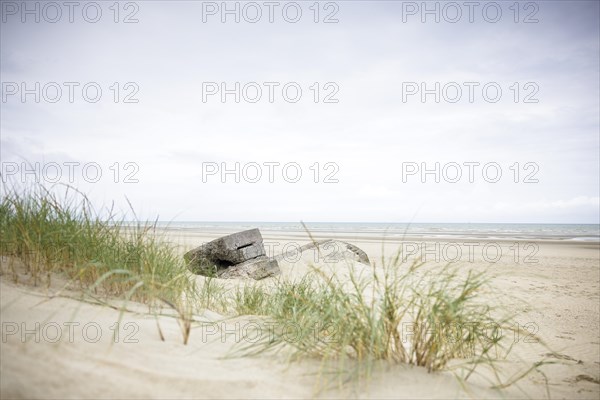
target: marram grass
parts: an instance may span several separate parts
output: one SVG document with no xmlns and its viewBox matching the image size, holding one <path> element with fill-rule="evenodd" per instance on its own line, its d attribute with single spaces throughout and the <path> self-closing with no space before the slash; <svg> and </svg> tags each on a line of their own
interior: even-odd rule
<svg viewBox="0 0 600 400">
<path fill-rule="evenodd" d="M 194 287 L 184 263 L 172 246 L 159 240 L 155 234 L 153 225 L 148 223 L 129 226 L 115 217 L 111 210 L 104 210 L 106 217 L 102 218 L 94 211 L 86 196 L 65 185 L 63 193 L 58 194 L 41 186 L 21 190 L 7 189 L 0 200 L 0 216 L 1 254 L 20 261 L 24 266 L 33 284 L 48 283 L 52 273 L 61 273 L 82 289 L 95 291 L 105 296 L 121 296 L 128 295 L 131 299 L 148 302 L 158 298 L 176 303 L 183 293 L 193 293 Z M 18 275 L 13 270 L 14 278 L 18 280 Z"/>
<path fill-rule="evenodd" d="M 449 265 L 429 268 L 423 263 L 402 264 L 399 253 L 380 266 L 372 265 L 370 273 L 358 272 L 351 268 L 349 275 L 326 274 L 315 266 L 310 274 L 295 282 L 281 280 L 272 287 L 249 285 L 238 287 L 233 294 L 233 312 L 239 315 L 265 315 L 265 323 L 261 330 L 261 340 L 254 340 L 255 333 L 247 333 L 253 340 L 242 341 L 238 354 L 249 355 L 290 350 L 292 359 L 305 357 L 321 359 L 322 369 L 320 377 L 331 377 L 326 384 L 368 381 L 376 365 L 407 364 L 424 367 L 429 371 L 452 370 L 463 382 L 475 373 L 483 372 L 492 386 L 497 388 L 509 386 L 532 372 L 544 373 L 538 368 L 549 362 L 523 362 L 524 368 L 514 373 L 504 373 L 501 367 L 513 348 L 515 334 L 523 334 L 514 321 L 514 317 L 490 302 L 500 297 L 491 284 L 487 272 L 461 272 L 460 267 Z"/>
</svg>

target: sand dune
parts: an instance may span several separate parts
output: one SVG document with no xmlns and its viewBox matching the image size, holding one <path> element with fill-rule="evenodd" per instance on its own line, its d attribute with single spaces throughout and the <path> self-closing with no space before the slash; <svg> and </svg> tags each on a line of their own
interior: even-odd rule
<svg viewBox="0 0 600 400">
<path fill-rule="evenodd" d="M 423 368 L 404 365 L 381 366 L 367 386 L 347 385 L 343 387 L 322 388 L 314 374 L 319 371 L 319 361 L 311 359 L 289 362 L 285 354 L 237 357 L 235 352 L 240 346 L 242 329 L 253 321 L 252 316 L 229 319 L 209 310 L 195 318 L 198 322 L 194 324 L 188 345 L 183 344 L 177 320 L 167 312 L 159 316 L 148 313 L 148 306 L 130 302 L 123 313 L 105 305 L 79 300 L 76 292 L 60 291 L 61 283 L 58 279 L 48 288 L 13 282 L 10 275 L 5 273 L 0 278 L 2 331 L 1 398 L 308 398 L 312 397 L 417 398 L 545 398 L 546 387 L 543 375 L 532 373 L 515 386 L 500 390 L 491 390 L 484 379 L 476 377 L 464 386 L 449 372 L 429 373 Z M 536 331 L 554 351 L 549 357 L 561 363 L 544 367 L 552 398 L 597 398 L 600 393 L 599 276 L 598 244 L 558 244 L 540 243 L 537 263 L 516 263 L 514 258 L 507 257 L 496 263 L 486 263 L 479 259 L 465 263 L 465 267 L 492 269 L 497 276 L 492 283 L 512 295 L 507 304 L 519 313 L 518 322 Z M 509 361 L 517 370 L 519 359 L 533 361 L 542 357 L 547 350 L 539 345 L 526 343 L 520 337 Z M 301 259 L 286 259 L 280 264 L 285 278 L 294 278 L 306 273 L 311 257 L 305 254 Z M 182 252 L 208 238 L 188 233 L 184 236 L 169 233 L 170 240 L 180 243 Z M 381 244 L 370 240 L 354 240 L 355 244 L 367 251 L 374 262 L 381 256 Z M 214 323 L 220 324 L 229 334 L 214 331 Z M 326 266 L 339 270 L 347 267 L 339 263 Z M 298 240 L 306 242 L 306 238 L 287 238 L 279 242 Z M 161 340 L 158 325 L 166 340 Z M 265 240 L 277 239 L 267 234 Z"/>
</svg>

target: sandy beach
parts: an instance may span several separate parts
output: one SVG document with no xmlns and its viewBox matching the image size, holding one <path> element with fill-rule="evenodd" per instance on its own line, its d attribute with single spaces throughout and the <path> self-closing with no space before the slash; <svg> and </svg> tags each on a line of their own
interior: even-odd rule
<svg viewBox="0 0 600 400">
<path fill-rule="evenodd" d="M 322 387 L 315 376 L 320 367 L 318 360 L 308 359 L 290 362 L 285 353 L 252 357 L 238 357 L 236 352 L 242 340 L 240 328 L 252 323 L 254 316 L 227 318 L 210 310 L 196 316 L 188 344 L 183 344 L 177 319 L 167 313 L 159 316 L 148 312 L 148 306 L 131 302 L 126 304 L 127 312 L 117 311 L 122 302 L 110 302 L 115 308 L 91 300 L 81 301 L 77 293 L 64 289 L 60 277 L 55 277 L 50 285 L 32 286 L 25 277 L 17 284 L 7 270 L 7 260 L 3 259 L 3 273 L 1 277 L 1 315 L 2 321 L 1 398 L 343 398 L 546 398 L 548 390 L 552 398 L 597 398 L 600 392 L 600 335 L 599 318 L 600 248 L 598 243 L 542 241 L 535 242 L 503 241 L 441 241 L 429 238 L 396 239 L 349 233 L 343 239 L 365 250 L 374 264 L 401 247 L 407 255 L 407 262 L 418 257 L 434 267 L 455 260 L 465 271 L 487 269 L 495 275 L 491 284 L 508 294 L 505 305 L 517 315 L 516 321 L 528 331 L 542 338 L 548 346 L 529 342 L 527 335 L 515 339 L 514 348 L 506 362 L 508 371 L 543 358 L 558 362 L 542 368 L 548 382 L 540 373 L 532 373 L 506 389 L 491 389 L 483 374 L 462 384 L 451 372 L 428 373 L 424 368 L 405 365 L 380 365 L 366 386 Z M 265 249 L 275 255 L 311 241 L 306 235 L 296 232 L 264 231 Z M 179 246 L 181 253 L 228 232 L 211 232 L 167 230 L 160 235 Z M 293 279 L 302 275 L 315 254 L 298 257 L 290 252 L 280 264 L 283 279 Z M 332 263 L 331 267 L 339 270 L 348 267 L 343 263 Z M 315 239 L 326 238 L 329 234 L 316 234 Z M 218 333 L 214 328 L 215 324 L 224 324 Z M 499 248 L 502 256 L 494 255 Z"/>
<path fill-rule="evenodd" d="M 313 0 L 309 1 L 185 0 L 37 1 L 0 1 L 0 399 L 600 399 L 600 0 L 478 1 Z"/>
</svg>

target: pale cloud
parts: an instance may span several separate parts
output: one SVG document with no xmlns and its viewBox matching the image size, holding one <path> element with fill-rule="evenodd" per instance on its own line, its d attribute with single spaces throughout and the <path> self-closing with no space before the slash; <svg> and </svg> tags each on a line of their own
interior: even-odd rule
<svg viewBox="0 0 600 400">
<path fill-rule="evenodd" d="M 103 180 L 93 184 L 80 179 L 77 183 L 101 204 L 115 200 L 126 210 L 125 196 L 148 218 L 192 220 L 305 220 L 338 221 L 517 222 L 598 222 L 599 162 L 599 78 L 598 3 L 594 1 L 539 2 L 538 24 L 515 24 L 507 7 L 501 22 L 420 23 L 419 15 L 402 23 L 402 2 L 339 2 L 339 24 L 313 24 L 307 2 L 301 23 L 220 23 L 217 18 L 202 24 L 202 2 L 153 2 L 139 2 L 138 24 L 115 24 L 109 19 L 97 23 L 24 23 L 10 18 L 0 26 L 2 82 L 96 82 L 103 88 L 103 99 L 94 105 L 84 101 L 49 103 L 21 102 L 13 97 L 1 104 L 2 162 L 97 162 L 104 171 Z M 473 183 L 402 182 L 402 162 L 499 162 L 504 180 L 493 185 L 479 178 Z M 302 166 L 303 180 L 293 185 L 280 176 L 272 183 L 202 182 L 202 166 L 204 162 L 234 163 L 296 162 Z M 304 93 L 299 103 L 283 102 L 278 88 L 276 102 L 220 102 L 218 96 L 203 104 L 202 83 L 232 82 L 298 82 Z M 501 101 L 493 104 L 482 100 L 480 88 L 473 104 L 464 99 L 455 104 L 444 101 L 421 103 L 418 94 L 403 102 L 403 82 L 449 83 L 473 82 L 496 83 L 503 89 Z M 539 183 L 533 185 L 513 184 L 509 167 L 515 163 L 537 162 Z M 336 163 L 338 184 L 314 183 L 312 166 Z M 137 183 L 114 182 L 112 166 L 135 162 Z M 139 86 L 138 103 L 112 102 L 114 82 L 118 83 L 121 97 L 129 92 L 122 86 L 131 81 Z M 312 86 L 318 81 L 321 99 L 329 92 L 322 85 L 333 81 L 339 88 L 338 103 L 314 103 Z M 537 84 L 539 103 L 514 102 L 514 81 L 519 83 L 519 101 L 530 92 L 523 87 L 528 81 Z"/>
</svg>

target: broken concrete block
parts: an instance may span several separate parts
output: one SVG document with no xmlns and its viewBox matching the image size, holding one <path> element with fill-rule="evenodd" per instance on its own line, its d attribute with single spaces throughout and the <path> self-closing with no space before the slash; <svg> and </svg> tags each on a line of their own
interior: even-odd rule
<svg viewBox="0 0 600 400">
<path fill-rule="evenodd" d="M 342 241 L 330 239 L 322 240 L 321 241 L 311 242 L 305 245 L 282 254 L 275 257 L 279 261 L 297 258 L 296 252 L 299 251 L 303 253 L 310 251 L 315 253 L 314 255 L 314 259 L 322 259 L 326 262 L 337 262 L 345 260 L 351 260 L 365 264 L 370 265 L 370 261 L 367 254 L 360 248 L 352 244 Z"/>
<path fill-rule="evenodd" d="M 251 278 L 256 280 L 260 280 L 270 276 L 276 275 L 280 272 L 278 264 L 276 260 L 265 256 L 255 258 L 228 268 L 219 273 L 219 278 Z"/>
<path fill-rule="evenodd" d="M 184 257 L 188 263 L 188 267 L 193 273 L 202 275 L 222 277 L 239 277 L 235 275 L 246 275 L 255 279 L 261 279 L 279 272 L 279 268 L 277 262 L 266 257 L 262 236 L 258 229 L 251 229 L 216 239 L 186 253 Z M 233 266 L 240 267 L 229 272 L 229 271 Z"/>
<path fill-rule="evenodd" d="M 359 262 L 363 263 L 364 264 L 370 265 L 370 261 L 368 255 L 363 250 L 356 246 L 352 244 L 343 242 L 346 244 L 346 248 L 347 250 L 355 255 L 355 259 Z"/>
</svg>

